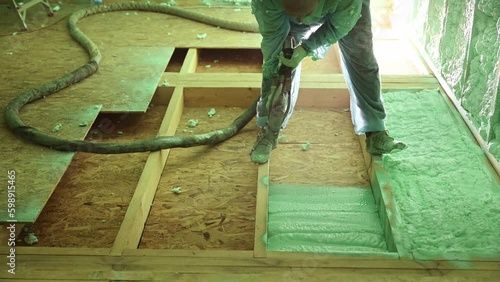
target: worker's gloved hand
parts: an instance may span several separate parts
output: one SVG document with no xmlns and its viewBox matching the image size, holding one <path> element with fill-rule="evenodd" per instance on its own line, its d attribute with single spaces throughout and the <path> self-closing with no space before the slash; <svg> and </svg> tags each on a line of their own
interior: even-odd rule
<svg viewBox="0 0 500 282">
<path fill-rule="evenodd" d="M 295 69 L 300 63 L 307 55 L 307 51 L 301 46 L 299 46 L 293 50 L 292 59 L 288 59 L 283 56 L 283 53 L 280 53 L 278 57 L 279 61 L 284 65 L 291 68 Z"/>
</svg>

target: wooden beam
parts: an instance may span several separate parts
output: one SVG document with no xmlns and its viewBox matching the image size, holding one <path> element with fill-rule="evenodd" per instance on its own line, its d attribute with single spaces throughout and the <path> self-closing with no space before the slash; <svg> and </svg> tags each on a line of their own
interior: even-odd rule
<svg viewBox="0 0 500 282">
<path fill-rule="evenodd" d="M 90 273 L 86 266 L 84 270 L 76 269 L 58 273 L 51 269 L 47 270 L 39 268 L 28 273 L 16 274 L 16 281 L 104 281 L 127 281 L 207 281 L 211 282 L 222 281 L 341 281 L 368 281 L 377 282 L 426 281 L 432 282 L 443 281 L 495 281 L 499 272 L 487 271 L 453 270 L 445 271 L 433 269 L 428 270 L 422 269 L 417 270 L 411 269 L 352 269 L 348 267 L 334 269 L 326 268 L 315 268 L 307 265 L 294 268 L 272 267 L 198 267 L 180 266 L 176 271 L 169 267 L 162 269 L 158 266 L 153 270 L 148 269 L 135 271 L 119 271 L 113 270 Z M 71 280 L 75 277 L 82 277 L 82 273 L 87 275 L 85 279 Z M 48 280 L 39 280 L 43 277 Z M 13 277 L 5 277 L 9 280 Z M 313 264 L 315 262 L 304 262 Z M 97 276 L 103 278 L 93 278 Z M 51 267 L 49 264 L 44 266 Z"/>
<path fill-rule="evenodd" d="M 48 247 L 16 247 L 16 253 L 27 260 L 37 261 L 42 260 L 46 257 L 54 260 L 67 260 L 67 259 L 97 262 L 104 259 L 107 263 L 115 264 L 126 261 L 136 261 L 140 263 L 146 263 L 153 258 L 167 262 L 173 265 L 182 264 L 183 259 L 189 260 L 190 263 L 196 262 L 192 265 L 223 265 L 232 266 L 236 265 L 251 266 L 264 266 L 277 265 L 291 267 L 299 266 L 301 260 L 315 259 L 322 262 L 321 266 L 328 267 L 343 267 L 335 261 L 349 261 L 347 265 L 351 264 L 353 268 L 366 267 L 365 263 L 371 262 L 373 269 L 382 266 L 390 268 L 427 269 L 457 269 L 453 265 L 462 263 L 470 263 L 473 269 L 495 270 L 500 271 L 500 257 L 484 258 L 477 256 L 470 256 L 468 260 L 440 259 L 420 261 L 414 261 L 410 259 L 400 259 L 397 254 L 384 252 L 352 252 L 318 253 L 287 252 L 269 251 L 266 258 L 254 258 L 253 251 L 219 250 L 181 250 L 159 249 L 128 249 L 124 251 L 122 257 L 109 256 L 109 248 L 70 248 Z M 0 247 L 0 255 L 8 252 L 8 247 Z M 209 262 L 215 258 L 219 258 L 225 262 Z M 443 264 L 444 261 L 449 261 L 448 265 Z"/>
<path fill-rule="evenodd" d="M 329 110 L 333 109 L 344 110 L 350 108 L 350 97 L 349 92 L 347 88 L 323 89 L 317 89 L 307 88 L 305 89 L 301 89 L 297 99 L 296 107 L 313 108 L 324 108 Z"/>
<path fill-rule="evenodd" d="M 191 107 L 195 107 L 203 105 L 218 106 L 229 107 L 227 106 L 245 107 L 249 106 L 260 95 L 261 79 L 261 75 L 254 73 L 245 73 L 241 74 L 229 73 L 173 73 L 169 72 L 164 74 L 164 78 L 168 80 L 170 85 L 183 85 L 185 88 L 185 103 Z M 341 74 L 331 74 L 319 75 L 303 74 L 301 87 L 296 107 L 315 107 L 339 109 L 349 108 L 349 93 L 344 78 Z M 419 90 L 429 88 L 433 89 L 439 87 L 436 79 L 432 76 L 386 76 L 382 77 L 383 85 L 384 89 Z M 159 91 L 164 87 L 159 86 Z M 191 57 L 196 57 L 193 53 Z"/>
<path fill-rule="evenodd" d="M 16 254 L 21 255 L 42 255 L 40 256 L 49 255 L 53 255 L 76 256 L 109 256 L 110 248 L 87 248 L 65 247 L 47 247 L 25 246 L 17 246 L 16 249 Z M 8 250 L 3 248 L 3 247 L 0 247 L 0 253 L 2 254 Z"/>
<path fill-rule="evenodd" d="M 490 275 L 487 277 L 497 277 L 500 273 L 500 267 L 498 261 L 479 261 L 471 262 L 442 260 L 438 261 L 418 261 L 371 257 L 367 259 L 350 255 L 338 256 L 327 254 L 301 254 L 284 252 L 277 254 L 270 251 L 267 258 L 205 257 L 131 256 L 121 257 L 50 255 L 19 255 L 15 279 L 38 279 L 42 277 L 47 280 L 56 281 L 60 279 L 97 280 L 107 279 L 116 281 L 133 280 L 152 280 L 162 275 L 171 274 L 183 275 L 190 274 L 218 274 L 220 279 L 232 273 L 244 276 L 253 273 L 283 272 L 295 268 L 309 268 L 312 272 L 326 269 L 331 273 L 348 269 L 352 272 L 366 271 L 371 270 L 374 275 L 373 279 L 383 273 L 389 273 L 400 271 L 421 271 L 425 273 L 435 270 L 440 273 L 438 281 L 442 281 L 443 275 L 459 271 L 463 275 L 481 272 Z M 7 271 L 1 271 L 0 279 L 13 279 Z M 185 276 L 179 276 L 172 281 L 186 281 L 181 279 Z M 497 281 L 495 280 L 480 280 L 484 281 Z M 324 281 L 320 279 L 311 281 Z"/>
<path fill-rule="evenodd" d="M 56 282 L 54 281 L 61 282 L 79 282 L 83 281 L 80 279 L 58 279 L 56 280 L 52 279 L 39 278 L 35 279 L 16 279 L 15 282 Z M 92 280 L 90 281 L 97 282 L 109 282 L 109 280 L 105 279 L 107 280 Z M 85 281 L 87 281 L 86 279 Z"/>
<path fill-rule="evenodd" d="M 267 249 L 267 234 L 268 212 L 268 200 L 269 178 L 269 162 L 259 165 L 258 170 L 258 180 L 257 191 L 256 208 L 255 227 L 254 250 L 254 257 L 261 258 L 266 257 Z"/>
<path fill-rule="evenodd" d="M 376 204 L 378 207 L 379 214 L 385 238 L 389 251 L 398 253 L 401 258 L 408 259 L 413 259 L 413 255 L 406 250 L 404 242 L 409 239 L 399 235 L 397 231 L 402 223 L 402 219 L 395 203 L 390 178 L 383 165 L 381 156 L 372 156 L 372 162 L 369 171 L 370 180 L 372 184 L 372 189 Z"/>
<path fill-rule="evenodd" d="M 196 68 L 197 68 L 199 57 L 199 53 L 198 49 L 194 48 L 190 48 L 187 53 L 184 61 L 180 71 L 181 74 L 195 73 Z"/>
<path fill-rule="evenodd" d="M 381 156 L 373 156 L 366 151 L 366 140 L 365 135 L 359 135 L 360 144 L 362 149 L 363 155 L 368 172 L 376 205 L 377 205 L 380 219 L 386 243 L 390 252 L 396 252 L 401 258 L 408 259 L 413 259 L 412 255 L 404 248 L 403 239 L 397 234 L 396 230 L 401 221 L 394 199 L 390 182 L 390 178 L 385 170 Z"/>
<path fill-rule="evenodd" d="M 129 249 L 124 251 L 123 256 L 126 257 L 128 256 L 131 257 L 137 256 L 142 257 L 173 257 L 171 258 L 180 257 L 189 257 L 212 258 L 230 258 L 241 259 L 246 258 L 248 259 L 253 258 L 253 251 L 249 250 L 220 250 L 216 249 L 204 250 L 181 250 L 149 249 Z"/>
<path fill-rule="evenodd" d="M 128 208 L 123 222 L 109 254 L 120 257 L 125 249 L 134 249 L 138 247 L 154 198 L 157 188 L 159 182 L 170 151 L 169 149 L 159 151 L 150 153 L 134 194 Z M 158 136 L 174 136 L 181 117 L 183 108 L 183 87 L 176 87 L 159 130 Z"/>
<path fill-rule="evenodd" d="M 185 73 L 165 72 L 161 81 L 165 80 L 169 82 L 169 86 L 174 86 L 180 83 L 186 87 L 219 87 L 223 86 L 233 88 L 243 88 L 248 87 L 261 89 L 261 74 L 256 73 Z M 415 89 L 430 88 L 437 88 L 439 84 L 435 77 L 431 75 L 386 75 L 381 77 L 382 85 L 384 89 L 389 89 L 398 88 L 402 89 L 407 88 Z M 314 74 L 302 73 L 300 90 L 309 88 L 318 89 L 347 88 L 343 74 Z M 164 87 L 161 84 L 157 87 Z"/>
</svg>

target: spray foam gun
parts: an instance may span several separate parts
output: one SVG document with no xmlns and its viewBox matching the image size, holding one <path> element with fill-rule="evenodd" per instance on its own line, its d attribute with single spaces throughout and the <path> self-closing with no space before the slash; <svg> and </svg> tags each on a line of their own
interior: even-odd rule
<svg viewBox="0 0 500 282">
<path fill-rule="evenodd" d="M 277 76 L 273 78 L 273 84 L 270 99 L 270 112 L 268 122 L 268 127 L 272 133 L 278 134 L 281 128 L 283 121 L 290 111 L 292 82 L 292 75 L 293 69 L 282 64 L 279 69 Z M 295 41 L 292 35 L 288 35 L 283 44 L 283 56 L 288 59 L 291 59 L 295 47 Z"/>
</svg>

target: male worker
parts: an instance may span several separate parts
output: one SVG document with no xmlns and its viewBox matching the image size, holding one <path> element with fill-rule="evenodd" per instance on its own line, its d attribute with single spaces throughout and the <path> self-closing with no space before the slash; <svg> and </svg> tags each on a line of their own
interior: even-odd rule
<svg viewBox="0 0 500 282">
<path fill-rule="evenodd" d="M 314 61 L 323 58 L 333 44 L 338 42 L 341 52 L 343 72 L 350 92 L 350 106 L 355 133 L 366 135 L 366 148 L 369 153 L 378 155 L 389 153 L 396 149 L 405 149 L 406 145 L 390 137 L 385 127 L 386 116 L 381 91 L 379 68 L 373 53 L 370 7 L 370 0 L 252 0 L 252 11 L 258 23 L 260 32 L 263 38 L 261 45 L 264 61 L 262 68 L 262 82 L 261 95 L 257 107 L 257 123 L 261 130 L 251 154 L 252 162 L 263 163 L 268 161 L 271 151 L 275 148 L 279 131 L 269 127 L 276 117 L 270 114 L 270 95 L 274 77 L 278 74 L 279 63 L 294 69 L 292 73 L 293 81 L 289 109 L 280 128 L 285 128 L 291 115 L 297 98 L 301 68 L 301 61 L 309 55 Z M 298 45 L 294 50 L 291 59 L 286 59 L 282 53 L 283 42 L 290 33 Z"/>
</svg>

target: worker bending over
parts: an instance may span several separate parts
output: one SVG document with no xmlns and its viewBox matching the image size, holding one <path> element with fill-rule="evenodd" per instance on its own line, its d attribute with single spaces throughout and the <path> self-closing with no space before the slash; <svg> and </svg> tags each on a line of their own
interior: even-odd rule
<svg viewBox="0 0 500 282">
<path fill-rule="evenodd" d="M 366 149 L 370 154 L 379 155 L 406 148 L 405 144 L 389 136 L 385 126 L 386 115 L 382 96 L 379 69 L 373 50 L 373 41 L 371 27 L 370 0 L 252 0 L 252 11 L 258 23 L 262 37 L 261 48 L 264 60 L 262 67 L 262 84 L 260 97 L 257 107 L 257 124 L 261 129 L 251 153 L 252 162 L 263 163 L 268 161 L 272 150 L 276 147 L 279 130 L 271 130 L 268 126 L 276 116 L 270 115 L 271 109 L 270 96 L 280 64 L 294 69 L 292 75 L 291 100 L 280 128 L 285 128 L 292 114 L 298 94 L 302 60 L 309 55 L 314 61 L 324 57 L 332 45 L 338 42 L 341 53 L 342 68 L 350 93 L 350 108 L 355 132 L 359 135 L 366 134 Z M 297 44 L 290 59 L 286 59 L 282 53 L 283 43 L 289 34 L 294 37 Z"/>
</svg>

